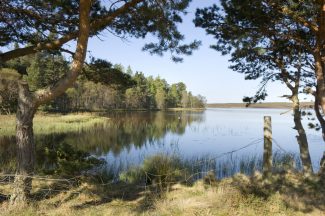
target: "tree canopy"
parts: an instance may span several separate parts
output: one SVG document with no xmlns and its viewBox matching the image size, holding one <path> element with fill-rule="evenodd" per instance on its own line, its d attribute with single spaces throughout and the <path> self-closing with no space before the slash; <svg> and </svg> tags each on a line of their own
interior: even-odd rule
<svg viewBox="0 0 325 216">
<path fill-rule="evenodd" d="M 148 34 L 152 34 L 157 38 L 157 42 L 146 44 L 144 50 L 161 55 L 168 50 L 173 53 L 173 59 L 177 61 L 181 61 L 180 54 L 191 54 L 192 49 L 196 49 L 200 43 L 197 40 L 189 44 L 182 44 L 181 42 L 184 38 L 177 28 L 177 24 L 182 22 L 181 14 L 185 14 L 190 0 L 177 0 L 173 1 L 155 0 L 138 0 L 116 1 L 107 2 L 105 1 L 94 0 L 91 5 L 90 12 L 90 36 L 92 37 L 105 30 L 118 37 L 124 38 L 128 37 L 145 38 Z M 74 0 L 70 1 L 50 0 L 41 1 L 21 0 L 17 1 L 5 0 L 0 3 L 1 10 L 0 23 L 0 46 L 3 47 L 17 42 L 25 47 L 3 52 L 0 56 L 0 61 L 5 62 L 11 59 L 30 54 L 43 50 L 57 50 L 64 51 L 63 46 L 78 37 L 79 13 L 79 1 Z"/>
<path fill-rule="evenodd" d="M 33 131 L 33 118 L 38 107 L 56 99 L 75 83 L 84 66 L 89 38 L 99 35 L 104 30 L 118 37 L 126 38 L 127 37 L 144 38 L 149 34 L 153 35 L 156 41 L 145 45 L 143 49 L 153 54 L 161 55 L 170 50 L 173 61 L 182 61 L 181 54 L 190 55 L 193 50 L 199 46 L 198 40 L 188 44 L 183 43 L 184 37 L 178 29 L 178 23 L 182 22 L 181 15 L 186 13 L 190 0 L 175 0 L 171 1 L 161 0 L 126 0 L 122 1 L 76 0 L 65 1 L 57 0 L 5 0 L 0 2 L 0 67 L 10 67 L 9 61 L 15 59 L 44 51 L 60 53 L 65 52 L 72 55 L 72 61 L 69 65 L 69 69 L 58 79 L 32 92 L 25 77 L 27 71 L 19 69 L 22 75 L 17 83 L 18 93 L 16 138 L 19 151 L 18 155 L 17 174 L 15 178 L 15 186 L 11 198 L 12 203 L 24 202 L 28 199 L 30 191 L 35 162 L 35 147 Z M 75 51 L 68 50 L 66 45 L 73 41 L 76 41 Z M 98 79 L 97 74 L 92 74 L 93 78 Z M 102 66 L 104 62 L 94 62 Z M 111 70 L 105 62 L 106 69 Z M 12 46 L 16 43 L 20 46 Z"/>
<path fill-rule="evenodd" d="M 220 6 L 215 5 L 205 8 L 197 10 L 195 22 L 196 26 L 204 28 L 208 34 L 213 35 L 218 43 L 210 46 L 223 54 L 231 54 L 232 69 L 245 74 L 245 79 L 262 79 L 262 86 L 255 97 L 247 97 L 246 102 L 256 102 L 260 99 L 264 99 L 266 95 L 265 84 L 269 81 L 280 80 L 286 84 L 291 90 L 295 81 L 299 76 L 300 86 L 304 87 L 307 92 L 315 96 L 315 109 L 318 118 L 323 127 L 324 135 L 325 133 L 325 123 L 319 109 L 325 114 L 325 84 L 324 80 L 325 68 L 325 1 L 298 1 L 262 0 L 259 1 L 247 0 L 221 0 Z M 299 75 L 298 76 L 297 69 L 300 65 Z"/>
</svg>

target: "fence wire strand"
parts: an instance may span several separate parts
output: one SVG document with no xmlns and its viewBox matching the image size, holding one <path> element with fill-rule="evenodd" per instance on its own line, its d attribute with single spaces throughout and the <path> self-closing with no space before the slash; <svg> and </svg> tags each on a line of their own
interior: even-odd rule
<svg viewBox="0 0 325 216">
<path fill-rule="evenodd" d="M 44 197 L 48 196 L 53 192 L 64 193 L 69 192 L 72 194 L 80 195 L 83 192 L 74 191 L 76 183 L 83 177 L 83 175 L 77 176 L 70 178 L 55 178 L 48 176 L 43 176 L 31 175 L 29 176 L 23 176 L 31 179 L 43 182 L 48 182 L 47 188 L 43 185 L 33 185 L 33 188 L 28 188 L 40 192 L 45 192 Z M 157 174 L 144 171 L 145 179 L 145 183 L 135 185 L 135 187 L 147 190 L 149 188 L 155 187 L 162 188 L 162 184 L 169 185 L 175 184 L 181 181 L 174 181 L 169 178 L 177 172 L 182 172 L 188 170 L 188 168 L 184 168 L 162 174 Z M 200 165 L 212 163 L 213 161 L 216 166 L 216 160 L 225 157 L 229 155 L 232 157 L 233 154 L 240 151 L 252 146 L 260 144 L 263 142 L 263 137 L 258 139 L 254 140 L 243 146 L 239 148 L 230 151 L 215 155 L 206 159 L 199 160 L 192 164 L 192 170 L 196 167 L 200 168 Z M 184 177 L 182 181 L 188 184 L 194 180 L 196 180 L 206 175 L 210 172 L 216 173 L 218 170 L 217 166 L 213 169 L 208 167 L 204 172 L 202 166 L 200 171 L 189 173 L 189 175 Z M 9 174 L 0 174 L 0 185 L 5 185 L 9 186 L 14 187 L 15 184 L 14 179 L 17 176 L 21 176 L 23 175 Z M 95 185 L 106 187 L 117 183 L 113 180 L 106 182 L 102 179 L 100 179 L 101 183 Z M 276 146 L 283 152 L 287 153 L 275 139 L 272 139 Z M 119 185 L 119 189 L 127 189 L 130 185 L 126 184 L 124 185 Z M 95 196 L 96 194 L 89 191 L 86 192 Z M 153 181 L 158 178 L 159 179 L 158 183 Z M 49 184 L 50 181 L 54 184 Z M 148 184 L 149 181 L 152 184 Z M 1 196 L 1 190 L 0 193 Z"/>
</svg>

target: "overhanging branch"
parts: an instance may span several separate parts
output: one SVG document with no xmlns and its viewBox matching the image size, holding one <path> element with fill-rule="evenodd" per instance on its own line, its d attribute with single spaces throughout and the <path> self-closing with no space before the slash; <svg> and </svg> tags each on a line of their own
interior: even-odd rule
<svg viewBox="0 0 325 216">
<path fill-rule="evenodd" d="M 24 56 L 35 53 L 42 50 L 55 50 L 60 48 L 68 42 L 77 38 L 79 34 L 79 31 L 76 31 L 69 34 L 65 35 L 58 39 L 51 42 L 41 42 L 36 45 L 30 46 L 24 48 L 20 48 L 3 53 L 0 54 L 0 63 L 8 61 L 12 59 Z M 124 13 L 131 8 L 144 1 L 145 0 L 132 0 L 114 11 L 113 13 L 109 15 L 93 21 L 90 25 L 90 30 L 91 34 L 95 33 L 102 30 L 111 23 L 115 18 Z"/>
</svg>

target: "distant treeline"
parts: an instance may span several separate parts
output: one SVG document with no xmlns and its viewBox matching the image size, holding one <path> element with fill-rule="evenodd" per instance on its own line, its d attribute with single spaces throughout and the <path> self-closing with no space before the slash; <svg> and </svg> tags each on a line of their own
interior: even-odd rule
<svg viewBox="0 0 325 216">
<path fill-rule="evenodd" d="M 42 108 L 45 111 L 65 112 L 76 111 L 94 111 L 112 109 L 162 109 L 179 107 L 184 108 L 204 108 L 207 100 L 201 95 L 195 96 L 189 91 L 184 83 L 168 84 L 166 80 L 159 77 L 146 76 L 141 72 L 133 72 L 129 65 L 126 70 L 122 65 L 118 64 L 113 65 L 103 60 L 93 60 L 86 65 L 84 70 L 74 86 L 66 91 L 64 94 Z M 69 69 L 69 63 L 60 55 L 43 52 L 35 55 L 29 56 L 10 62 L 10 69 L 4 67 L 0 72 L 0 113 L 10 113 L 15 112 L 17 104 L 17 98 L 18 90 L 16 80 L 20 75 L 15 71 L 17 71 L 25 77 L 32 92 L 50 85 L 62 77 L 65 72 Z"/>
<path fill-rule="evenodd" d="M 287 109 L 291 109 L 292 107 L 292 103 L 286 102 L 265 102 L 261 103 L 256 103 L 250 104 L 248 107 L 246 103 L 215 103 L 207 104 L 206 107 L 211 108 L 268 108 Z M 314 105 L 314 103 L 312 102 L 301 102 L 300 104 L 301 108 L 308 108 L 312 109 Z"/>
</svg>

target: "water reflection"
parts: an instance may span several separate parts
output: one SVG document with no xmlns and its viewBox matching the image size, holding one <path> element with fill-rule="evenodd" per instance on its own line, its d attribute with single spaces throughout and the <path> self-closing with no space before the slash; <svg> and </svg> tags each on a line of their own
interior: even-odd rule
<svg viewBox="0 0 325 216">
<path fill-rule="evenodd" d="M 176 112 L 178 113 L 170 112 L 119 112 L 117 113 L 110 113 L 108 116 L 112 119 L 105 124 L 96 125 L 93 129 L 83 133 L 71 134 L 66 138 L 67 143 L 68 143 L 75 147 L 99 156 L 109 154 L 107 153 L 112 153 L 116 156 L 120 154 L 121 151 L 125 150 L 129 150 L 132 148 L 138 149 L 155 144 L 169 133 L 180 135 L 184 134 L 187 126 L 194 122 L 198 122 L 203 121 L 203 113 L 194 115 L 187 112 Z"/>
<path fill-rule="evenodd" d="M 299 154 L 299 149 L 296 138 L 297 132 L 293 128 L 293 118 L 291 113 L 281 114 L 287 110 L 273 109 L 209 109 L 203 112 L 116 112 L 101 114 L 111 118 L 106 123 L 94 125 L 92 128 L 84 129 L 80 131 L 67 133 L 43 135 L 35 135 L 38 153 L 45 148 L 54 149 L 63 144 L 71 146 L 75 150 L 79 150 L 104 159 L 110 164 L 121 161 L 123 163 L 137 164 L 141 163 L 144 157 L 158 153 L 175 151 L 184 158 L 194 158 L 207 155 L 212 158 L 237 149 L 241 150 L 232 154 L 233 158 L 259 157 L 263 150 L 263 115 L 272 115 L 273 140 L 274 139 L 273 151 L 279 150 L 289 153 Z M 324 150 L 324 145 L 320 132 L 308 129 L 308 121 L 303 122 L 308 138 L 312 161 L 316 172 Z M 7 165 L 0 166 L 0 171 L 9 170 L 14 166 L 15 150 L 15 141 L 13 137 L 0 137 L 0 160 Z M 39 153 L 38 158 L 39 163 L 46 161 L 46 155 L 41 157 Z M 246 148 L 241 149 L 249 143 L 256 143 Z"/>
<path fill-rule="evenodd" d="M 41 135 L 35 134 L 35 139 L 37 151 L 37 159 L 38 167 L 45 168 L 51 171 L 57 162 L 57 158 L 53 157 L 53 152 L 69 150 L 66 154 L 70 153 L 70 147 L 75 150 L 89 153 L 92 155 L 101 156 L 111 154 L 118 156 L 123 151 L 128 151 L 132 148 L 139 149 L 154 145 L 168 134 L 174 134 L 179 136 L 185 133 L 187 127 L 194 122 L 200 122 L 204 121 L 204 115 L 200 112 L 114 112 L 104 114 L 111 119 L 103 124 L 96 124 L 94 127 L 75 132 L 65 133 L 55 133 L 47 135 Z M 0 172 L 6 172 L 14 170 L 15 162 L 15 137 L 0 137 L 0 155 L 2 166 L 1 165 Z"/>
</svg>

